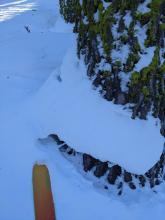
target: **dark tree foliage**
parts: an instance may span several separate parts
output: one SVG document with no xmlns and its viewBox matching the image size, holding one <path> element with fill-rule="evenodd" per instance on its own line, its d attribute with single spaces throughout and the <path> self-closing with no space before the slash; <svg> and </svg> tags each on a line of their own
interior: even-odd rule
<svg viewBox="0 0 165 220">
<path fill-rule="evenodd" d="M 82 55 L 87 66 L 87 75 L 92 79 L 95 86 L 101 88 L 100 92 L 101 92 L 104 98 L 117 104 L 130 104 L 132 111 L 132 119 L 138 117 L 142 119 L 147 119 L 148 112 L 152 112 L 153 116 L 160 119 L 161 123 L 161 134 L 165 137 L 165 48 L 165 0 L 153 0 L 147 5 L 148 11 L 143 13 L 138 11 L 138 6 L 143 3 L 145 3 L 145 0 L 64 0 L 60 0 L 61 13 L 66 21 L 75 24 L 74 30 L 77 34 L 77 52 L 79 59 Z M 139 62 L 141 56 L 144 55 L 149 47 L 155 47 L 154 55 L 151 62 L 148 66 L 143 68 L 138 73 L 135 69 L 135 65 Z M 124 63 L 119 60 L 113 60 L 113 49 L 117 50 L 120 45 L 127 45 L 130 49 L 129 55 Z M 137 24 L 141 29 L 146 30 L 146 38 L 144 44 L 144 48 L 141 48 L 138 38 L 136 34 Z M 129 74 L 130 78 L 127 84 L 127 89 L 122 91 L 122 82 L 121 73 Z M 125 24 L 123 17 L 129 13 L 131 14 L 132 20 L 128 28 Z M 117 30 L 120 36 L 119 40 L 114 38 L 112 31 L 114 25 L 118 25 Z M 108 70 L 101 69 L 99 65 L 102 62 L 110 64 L 111 68 Z"/>
</svg>

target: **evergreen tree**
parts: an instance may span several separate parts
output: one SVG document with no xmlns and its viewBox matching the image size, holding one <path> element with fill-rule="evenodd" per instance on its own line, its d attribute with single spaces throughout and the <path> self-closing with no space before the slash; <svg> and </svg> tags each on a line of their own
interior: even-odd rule
<svg viewBox="0 0 165 220">
<path fill-rule="evenodd" d="M 160 132 L 165 137 L 165 0 L 150 0 L 150 2 L 143 0 L 60 0 L 61 13 L 66 21 L 76 24 L 73 31 L 77 33 L 77 53 L 79 58 L 83 58 L 87 68 L 87 74 L 93 82 L 94 86 L 101 88 L 100 92 L 104 98 L 115 103 L 130 106 L 132 113 L 132 119 L 138 117 L 145 120 L 150 111 L 155 118 L 160 118 L 161 126 Z M 137 178 L 142 187 L 148 180 L 151 187 L 160 184 L 163 178 L 165 159 L 165 152 L 163 152 L 157 164 L 144 175 L 138 176 L 127 172 L 117 165 L 112 167 L 108 176 L 108 180 L 110 184 L 114 184 L 118 176 L 123 175 L 124 181 L 129 183 L 130 188 L 135 189 L 135 185 L 131 182 L 133 178 Z M 85 170 L 87 165 L 91 164 L 95 165 L 96 159 L 88 155 L 84 155 L 83 160 Z M 98 171 L 101 167 L 106 168 L 106 164 L 99 162 Z M 124 47 L 125 53 L 121 54 Z M 117 59 L 113 54 L 118 54 Z M 118 185 L 119 195 L 121 190 Z M 145 59 L 149 63 L 145 64 Z M 128 79 L 125 84 L 126 77 Z M 103 64 L 108 67 L 105 68 Z"/>
<path fill-rule="evenodd" d="M 60 0 L 60 4 L 61 12 L 67 22 L 70 22 L 75 24 L 74 32 L 78 34 L 77 41 L 77 53 L 79 57 L 82 55 L 87 66 L 87 74 L 93 80 L 93 84 L 102 88 L 100 92 L 107 100 L 112 101 L 117 104 L 125 104 L 129 103 L 133 104 L 132 113 L 132 118 L 138 117 L 142 119 L 147 119 L 147 114 L 151 111 L 154 117 L 158 117 L 161 121 L 161 134 L 165 136 L 165 52 L 164 48 L 165 44 L 165 0 L 152 0 L 147 6 L 145 0 L 91 0 Z M 143 67 L 137 71 L 135 67 L 138 62 L 146 55 L 146 57 L 150 47 L 155 47 L 154 55 L 148 66 Z M 129 49 L 129 54 L 124 63 L 121 59 L 115 60 L 113 56 L 114 50 L 119 52 L 123 45 L 126 45 Z M 139 34 L 144 35 L 146 29 L 146 38 L 143 46 L 140 42 L 140 38 L 137 34 L 137 29 L 140 29 Z M 124 74 L 127 76 L 129 73 L 130 77 L 125 90 L 122 89 Z M 100 67 L 100 63 L 108 63 L 110 67 L 105 70 Z M 129 17 L 131 21 L 129 25 L 126 24 L 125 16 Z M 147 10 L 144 12 L 138 8 L 143 5 Z M 118 37 L 114 36 L 114 29 L 116 26 L 116 34 Z"/>
</svg>

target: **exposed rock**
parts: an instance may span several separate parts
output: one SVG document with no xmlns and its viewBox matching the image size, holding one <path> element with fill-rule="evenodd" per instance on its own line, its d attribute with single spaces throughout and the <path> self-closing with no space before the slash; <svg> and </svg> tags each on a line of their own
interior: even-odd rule
<svg viewBox="0 0 165 220">
<path fill-rule="evenodd" d="M 156 185 L 160 185 L 161 181 L 158 179 L 156 179 L 155 184 Z"/>
<path fill-rule="evenodd" d="M 164 169 L 165 157 L 165 153 L 164 150 L 161 156 L 159 161 L 144 175 L 147 177 L 148 177 L 150 183 L 150 187 L 152 188 L 156 185 L 159 185 L 161 183 L 160 178 L 160 176 L 162 180 L 163 178 Z"/>
<path fill-rule="evenodd" d="M 130 181 L 129 186 L 133 191 L 134 189 L 135 191 L 136 187 L 132 181 L 131 183 Z"/>
<path fill-rule="evenodd" d="M 132 181 L 132 177 L 131 173 L 130 173 L 126 171 L 124 171 L 124 181 L 127 182 L 131 182 Z"/>
<path fill-rule="evenodd" d="M 123 186 L 123 182 L 120 182 L 118 185 L 117 189 L 121 189 Z"/>
<path fill-rule="evenodd" d="M 97 165 L 98 161 L 99 160 L 97 160 L 91 156 L 87 154 L 83 154 L 83 162 L 84 170 L 85 172 L 90 171 L 93 167 Z"/>
<path fill-rule="evenodd" d="M 118 194 L 119 196 L 122 195 L 122 190 L 119 190 Z"/>
<path fill-rule="evenodd" d="M 145 186 L 146 180 L 144 176 L 140 175 L 139 178 L 140 184 L 143 188 Z"/>
<path fill-rule="evenodd" d="M 104 189 L 108 190 L 108 185 L 107 187 L 105 184 Z"/>
<path fill-rule="evenodd" d="M 102 176 L 107 172 L 108 168 L 108 163 L 106 162 L 99 162 L 96 166 L 96 168 L 94 172 L 94 175 L 97 177 L 101 177 Z"/>
<path fill-rule="evenodd" d="M 151 188 L 155 187 L 157 185 L 161 184 L 162 181 L 165 180 L 164 170 L 165 158 L 165 150 L 164 150 L 161 156 L 159 161 L 147 172 L 143 175 L 138 175 L 130 173 L 125 170 L 122 171 L 122 168 L 118 165 L 113 165 L 110 169 L 108 166 L 108 162 L 102 162 L 87 154 L 82 154 L 83 158 L 83 164 L 84 170 L 85 172 L 89 171 L 93 168 L 95 167 L 94 172 L 95 177 L 100 177 L 106 174 L 108 182 L 113 185 L 115 184 L 118 177 L 122 175 L 121 181 L 117 182 L 116 186 L 119 191 L 118 190 L 118 195 L 121 195 L 123 190 L 123 186 L 124 182 L 128 183 L 129 187 L 133 190 L 135 190 L 137 186 L 136 187 L 133 181 L 133 177 L 134 177 L 139 180 L 139 185 L 143 187 L 148 183 L 149 183 Z M 75 155 L 79 153 L 75 151 L 75 150 L 62 141 L 61 141 L 57 135 L 49 135 L 49 137 L 52 137 L 55 142 L 59 145 L 61 145 L 59 148 L 60 151 L 69 155 Z M 105 173 L 109 170 L 108 174 Z M 104 188 L 107 189 L 107 187 Z"/>
<path fill-rule="evenodd" d="M 68 149 L 67 153 L 70 155 L 75 155 L 75 151 L 72 149 Z"/>
<path fill-rule="evenodd" d="M 60 148 L 59 148 L 61 152 L 67 152 L 68 148 L 68 145 L 66 144 L 62 144 L 64 145 L 60 146 Z"/>
<path fill-rule="evenodd" d="M 150 186 L 152 189 L 155 185 L 155 183 L 154 178 L 151 178 L 149 182 L 150 182 Z"/>
<path fill-rule="evenodd" d="M 116 165 L 112 166 L 114 167 L 111 167 L 107 178 L 109 183 L 114 185 L 116 180 L 118 177 L 119 176 L 120 176 L 122 171 L 120 166 Z"/>
<path fill-rule="evenodd" d="M 60 145 L 64 144 L 64 141 L 61 141 L 58 136 L 59 135 L 53 134 L 49 135 L 49 137 L 53 138 L 53 140 L 58 144 L 56 145 Z"/>
</svg>

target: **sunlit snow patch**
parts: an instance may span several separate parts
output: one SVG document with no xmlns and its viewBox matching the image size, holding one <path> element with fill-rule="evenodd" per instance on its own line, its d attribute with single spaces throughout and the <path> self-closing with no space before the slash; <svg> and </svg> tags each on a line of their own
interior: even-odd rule
<svg viewBox="0 0 165 220">
<path fill-rule="evenodd" d="M 10 3 L 2 4 L 0 6 L 0 22 L 1 22 L 11 19 L 16 16 L 24 12 L 31 10 L 35 7 L 35 3 L 34 2 L 30 2 L 26 0 L 21 0 L 23 1 L 14 1 Z"/>
</svg>

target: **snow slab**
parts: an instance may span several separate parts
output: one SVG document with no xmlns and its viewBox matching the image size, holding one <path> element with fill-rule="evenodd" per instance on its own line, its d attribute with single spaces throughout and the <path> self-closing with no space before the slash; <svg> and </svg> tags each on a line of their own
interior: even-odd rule
<svg viewBox="0 0 165 220">
<path fill-rule="evenodd" d="M 163 149 L 163 142 L 164 140 L 159 131 L 160 127 L 155 125 L 156 121 L 150 117 L 147 121 L 139 120 L 141 119 L 132 120 L 129 112 L 124 111 L 121 106 L 117 106 L 105 100 L 95 91 L 91 88 L 91 82 L 87 79 L 85 66 L 77 60 L 74 46 L 75 44 L 73 39 L 73 45 L 66 55 L 60 68 L 55 70 L 50 76 L 38 93 L 35 100 L 36 106 L 40 111 L 38 109 L 38 117 L 45 119 L 42 126 L 45 130 L 41 136 L 45 136 L 51 133 L 55 133 L 59 135 L 61 139 L 76 150 L 82 152 L 90 154 L 103 161 L 110 161 L 119 164 L 127 170 L 134 173 L 143 174 L 153 166 L 158 161 Z"/>
</svg>

